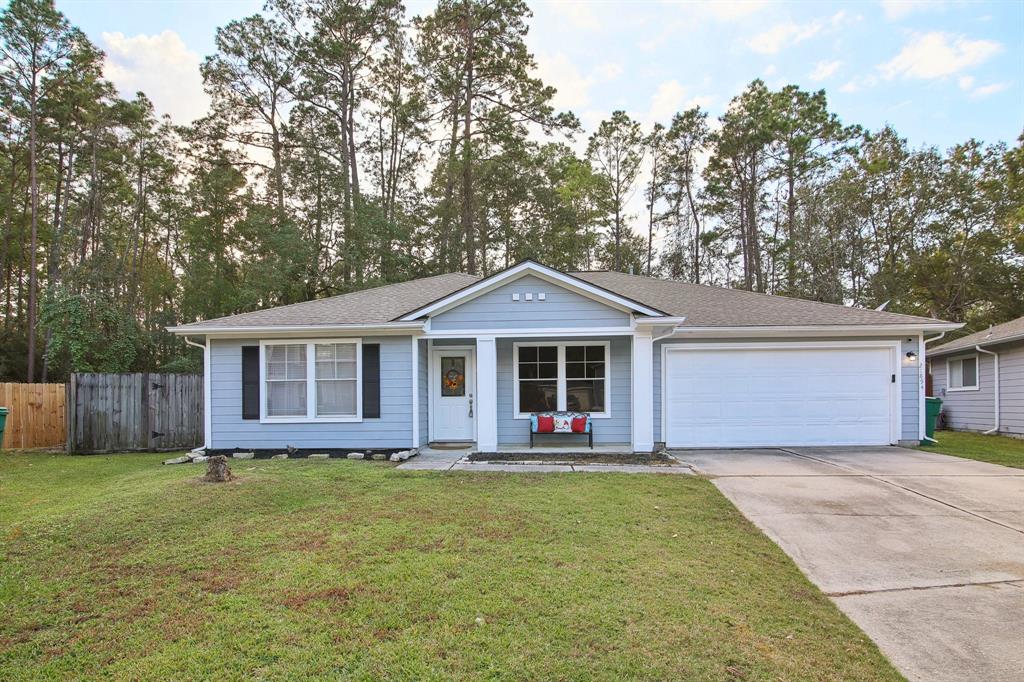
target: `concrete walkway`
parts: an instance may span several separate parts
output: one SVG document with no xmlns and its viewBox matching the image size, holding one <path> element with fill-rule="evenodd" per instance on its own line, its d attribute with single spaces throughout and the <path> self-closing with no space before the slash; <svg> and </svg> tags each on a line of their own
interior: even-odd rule
<svg viewBox="0 0 1024 682">
<path fill-rule="evenodd" d="M 418 455 L 397 467 L 402 470 L 459 471 L 528 473 L 565 473 L 576 472 L 599 473 L 660 474 L 694 474 L 693 469 L 684 465 L 674 466 L 627 465 L 605 464 L 570 464 L 535 462 L 472 462 L 467 459 L 468 450 L 444 450 L 422 449 Z"/>
<path fill-rule="evenodd" d="M 713 477 L 714 484 L 754 523 L 773 539 L 824 592 L 877 643 L 898 669 L 911 680 L 1024 680 L 1024 471 L 911 449 L 881 448 L 808 448 L 707 451 L 677 451 L 674 456 Z"/>
</svg>

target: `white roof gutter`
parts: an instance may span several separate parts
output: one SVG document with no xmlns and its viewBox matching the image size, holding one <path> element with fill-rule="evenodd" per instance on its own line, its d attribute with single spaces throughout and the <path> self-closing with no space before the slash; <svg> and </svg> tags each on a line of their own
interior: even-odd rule
<svg viewBox="0 0 1024 682">
<path fill-rule="evenodd" d="M 379 324 L 352 324 L 330 325 L 321 324 L 301 325 L 284 325 L 210 326 L 190 325 L 166 328 L 168 332 L 179 335 L 217 335 L 236 336 L 244 334 L 293 333 L 325 333 L 358 331 L 362 332 L 371 331 L 385 332 L 404 331 L 417 331 L 423 329 L 423 321 L 414 322 L 394 322 Z"/>
<path fill-rule="evenodd" d="M 674 333 L 679 335 L 698 336 L 720 336 L 761 337 L 784 336 L 792 334 L 826 336 L 835 334 L 842 335 L 860 334 L 867 335 L 890 335 L 919 334 L 923 332 L 938 331 L 945 332 L 960 328 L 963 324 L 953 323 L 935 323 L 914 325 L 897 324 L 885 325 L 783 325 L 700 327 L 685 327 L 677 326 Z"/>
</svg>

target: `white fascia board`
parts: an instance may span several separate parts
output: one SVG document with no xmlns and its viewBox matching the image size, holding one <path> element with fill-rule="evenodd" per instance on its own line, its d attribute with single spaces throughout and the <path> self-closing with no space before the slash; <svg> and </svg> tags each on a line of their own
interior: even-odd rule
<svg viewBox="0 0 1024 682">
<path fill-rule="evenodd" d="M 780 326 L 712 327 L 677 327 L 672 338 L 763 337 L 782 337 L 791 335 L 818 336 L 909 335 L 917 335 L 923 332 L 950 330 L 958 328 L 963 325 L 946 323 L 907 325 L 814 325 Z"/>
<path fill-rule="evenodd" d="M 530 274 L 621 310 L 634 312 L 655 317 L 664 317 L 662 313 L 588 283 L 580 279 L 534 262 L 526 261 L 412 312 L 401 318 L 402 321 L 410 321 L 421 317 L 440 313 L 473 299 L 506 283 Z"/>
<path fill-rule="evenodd" d="M 674 317 L 664 316 L 662 317 L 639 317 L 635 319 L 635 324 L 638 326 L 655 326 L 680 325 L 684 323 L 687 318 L 685 317 Z"/>
<path fill-rule="evenodd" d="M 474 329 L 431 331 L 422 335 L 426 338 L 463 338 L 467 339 L 481 337 L 507 338 L 548 337 L 595 337 L 618 336 L 633 336 L 634 330 L 629 327 L 603 327 L 597 328 L 574 327 L 570 328 L 503 329 Z"/>
<path fill-rule="evenodd" d="M 963 346 L 942 351 L 941 347 L 929 350 L 929 356 L 940 356 L 952 353 L 964 352 L 972 350 L 976 346 L 987 347 L 1024 340 L 1024 334 L 1018 334 L 1010 336 L 994 339 L 985 340 L 968 346 Z"/>
<path fill-rule="evenodd" d="M 178 335 L 202 335 L 212 338 L 234 338 L 258 336 L 265 338 L 287 338 L 299 335 L 333 335 L 355 332 L 362 334 L 385 335 L 402 334 L 400 335 L 417 334 L 423 330 L 423 322 L 408 323 L 398 322 L 383 324 L 315 325 L 264 325 L 219 327 L 215 326 L 203 327 L 168 327 L 166 331 Z"/>
</svg>

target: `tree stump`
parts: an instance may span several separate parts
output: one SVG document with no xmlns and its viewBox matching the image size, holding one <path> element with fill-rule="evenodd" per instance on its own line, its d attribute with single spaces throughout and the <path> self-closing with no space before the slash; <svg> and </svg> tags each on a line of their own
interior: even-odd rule
<svg viewBox="0 0 1024 682">
<path fill-rule="evenodd" d="M 207 462 L 207 471 L 203 480 L 209 482 L 227 482 L 233 479 L 228 463 L 227 457 L 222 455 L 210 456 Z"/>
</svg>

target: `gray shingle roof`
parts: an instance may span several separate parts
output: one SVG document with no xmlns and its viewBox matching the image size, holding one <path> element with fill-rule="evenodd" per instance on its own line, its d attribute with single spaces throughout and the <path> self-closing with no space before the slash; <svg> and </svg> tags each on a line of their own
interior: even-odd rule
<svg viewBox="0 0 1024 682">
<path fill-rule="evenodd" d="M 745 291 L 604 271 L 568 273 L 613 293 L 672 316 L 686 316 L 684 327 L 791 326 L 872 324 L 879 325 L 933 324 L 941 321 L 927 318 L 761 294 Z M 267 326 L 377 324 L 388 323 L 479 281 L 479 277 L 461 273 L 450 273 L 326 298 L 183 325 L 175 329 L 180 332 L 203 328 L 225 329 Z"/>
<path fill-rule="evenodd" d="M 786 326 L 821 325 L 856 325 L 863 324 L 886 325 L 937 323 L 942 321 L 921 317 L 756 293 L 744 290 L 708 286 L 607 271 L 569 273 L 576 277 L 672 315 L 687 317 L 682 327 Z"/>
<path fill-rule="evenodd" d="M 200 328 L 214 327 L 228 329 L 240 327 L 265 326 L 372 324 L 389 322 L 409 311 L 441 298 L 478 281 L 478 277 L 462 273 L 450 273 L 396 284 L 386 285 L 331 297 L 213 319 L 179 326 L 179 330 L 185 331 L 192 327 Z"/>
<path fill-rule="evenodd" d="M 1016 339 L 1024 339 L 1024 316 L 1016 319 L 969 335 L 928 350 L 928 355 L 932 356 L 975 347 L 977 345 L 988 346 Z"/>
</svg>

